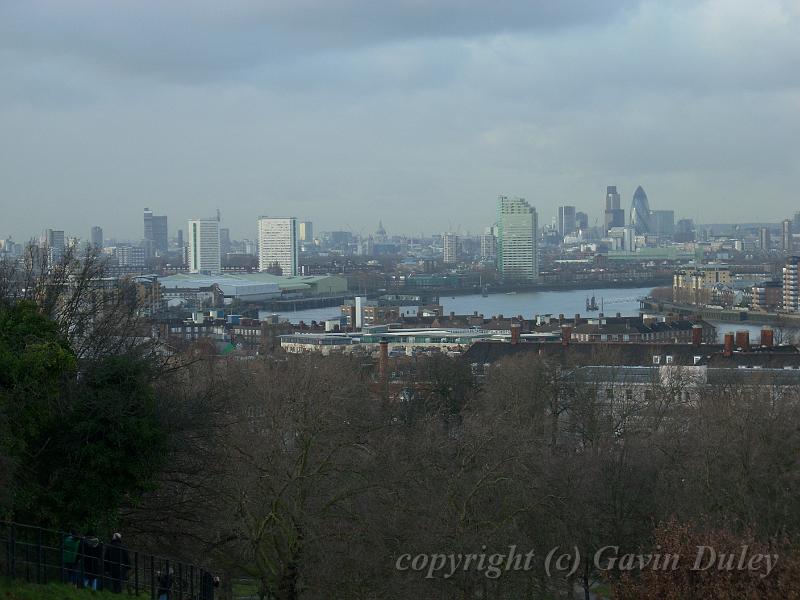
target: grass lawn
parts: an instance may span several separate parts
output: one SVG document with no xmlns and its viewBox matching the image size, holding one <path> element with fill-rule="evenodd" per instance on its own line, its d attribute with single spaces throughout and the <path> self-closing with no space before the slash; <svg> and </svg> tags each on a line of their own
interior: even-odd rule
<svg viewBox="0 0 800 600">
<path fill-rule="evenodd" d="M 44 585 L 30 584 L 22 581 L 0 578 L 0 600 L 119 600 L 122 596 L 104 591 L 96 591 L 84 589 L 77 589 L 69 585 L 54 583 Z"/>
</svg>

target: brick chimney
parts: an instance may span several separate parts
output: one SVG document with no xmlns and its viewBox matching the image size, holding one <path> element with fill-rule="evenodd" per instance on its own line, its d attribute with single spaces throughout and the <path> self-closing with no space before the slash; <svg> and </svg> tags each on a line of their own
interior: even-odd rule
<svg viewBox="0 0 800 600">
<path fill-rule="evenodd" d="M 349 307 L 350 309 L 350 330 L 354 332 L 356 331 L 356 308 L 355 304 L 354 304 Z"/>
<path fill-rule="evenodd" d="M 772 328 L 768 326 L 764 326 L 761 330 L 761 346 L 770 348 L 774 346 L 774 332 Z"/>
<path fill-rule="evenodd" d="M 571 340 L 571 336 L 573 328 L 568 325 L 563 325 L 561 329 L 562 346 L 567 347 L 569 346 Z"/>
<path fill-rule="evenodd" d="M 750 349 L 749 334 L 749 330 L 738 330 L 736 333 L 735 342 L 736 346 L 742 350 L 747 351 Z"/>
<path fill-rule="evenodd" d="M 702 325 L 696 324 L 692 326 L 692 347 L 698 347 L 702 344 L 703 330 Z"/>
<path fill-rule="evenodd" d="M 388 373 L 388 348 L 389 344 L 387 340 L 384 339 L 379 342 L 379 377 L 382 382 L 386 381 Z"/>
<path fill-rule="evenodd" d="M 520 340 L 520 323 L 511 323 L 511 345 L 517 345 Z"/>
<path fill-rule="evenodd" d="M 727 357 L 731 357 L 733 353 L 734 341 L 734 334 L 731 332 L 729 332 L 724 335 L 724 341 L 723 356 Z"/>
</svg>

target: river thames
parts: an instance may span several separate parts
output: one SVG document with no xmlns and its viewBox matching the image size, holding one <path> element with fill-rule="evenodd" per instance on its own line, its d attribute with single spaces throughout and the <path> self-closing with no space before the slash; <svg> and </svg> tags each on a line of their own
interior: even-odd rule
<svg viewBox="0 0 800 600">
<path fill-rule="evenodd" d="M 652 288 L 620 288 L 558 291 L 524 292 L 504 294 L 490 294 L 485 297 L 480 294 L 457 296 L 443 296 L 439 298 L 445 313 L 470 314 L 476 311 L 488 318 L 494 315 L 514 316 L 519 315 L 529 319 L 538 314 L 562 314 L 571 318 L 577 313 L 584 315 L 597 315 L 597 312 L 590 313 L 586 311 L 586 300 L 594 294 L 598 307 L 602 304 L 604 315 L 615 315 L 619 313 L 625 316 L 634 316 L 639 314 L 639 297 L 648 295 Z M 339 307 L 329 307 L 290 312 L 277 313 L 292 323 L 318 321 L 337 317 L 340 313 Z"/>
<path fill-rule="evenodd" d="M 528 320 L 538 314 L 564 315 L 572 319 L 576 313 L 585 316 L 597 316 L 597 312 L 586 312 L 586 300 L 594 295 L 598 306 L 603 305 L 603 315 L 614 316 L 618 313 L 624 316 L 635 316 L 640 314 L 638 298 L 649 295 L 651 288 L 599 288 L 584 290 L 525 292 L 506 294 L 490 294 L 485 297 L 479 294 L 458 296 L 441 296 L 440 301 L 445 313 L 470 314 L 476 311 L 487 318 L 501 314 L 505 317 L 521 315 Z M 302 321 L 309 323 L 313 320 L 319 321 L 340 316 L 340 307 L 329 307 L 298 311 L 277 313 L 282 317 L 296 324 Z M 754 343 L 759 339 L 760 326 L 746 323 L 724 323 L 711 321 L 717 328 L 718 341 L 722 341 L 725 331 L 748 330 Z"/>
</svg>

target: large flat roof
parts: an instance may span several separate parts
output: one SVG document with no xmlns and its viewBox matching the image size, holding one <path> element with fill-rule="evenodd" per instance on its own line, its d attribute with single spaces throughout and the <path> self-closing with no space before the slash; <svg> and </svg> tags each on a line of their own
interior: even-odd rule
<svg viewBox="0 0 800 600">
<path fill-rule="evenodd" d="M 334 275 L 285 276 L 275 275 L 265 272 L 255 272 L 253 273 L 226 273 L 215 275 L 184 273 L 180 273 L 161 278 L 160 282 L 166 287 L 172 288 L 179 287 L 207 287 L 213 284 L 225 285 L 240 284 L 276 284 L 281 291 L 303 291 L 308 290 L 313 286 L 332 278 L 340 278 Z"/>
</svg>

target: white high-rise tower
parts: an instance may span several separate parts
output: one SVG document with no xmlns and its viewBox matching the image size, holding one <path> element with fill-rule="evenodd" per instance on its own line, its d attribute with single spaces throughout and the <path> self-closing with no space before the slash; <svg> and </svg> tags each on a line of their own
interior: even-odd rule
<svg viewBox="0 0 800 600">
<path fill-rule="evenodd" d="M 221 272 L 220 238 L 219 221 L 215 219 L 196 219 L 188 221 L 188 255 L 190 272 L 195 273 L 217 274 Z"/>
<path fill-rule="evenodd" d="M 281 218 L 259 217 L 258 225 L 259 271 L 266 271 L 276 264 L 280 267 L 282 274 L 294 276 L 298 274 L 298 266 L 299 244 L 297 226 L 297 221 L 296 217 Z"/>
</svg>

